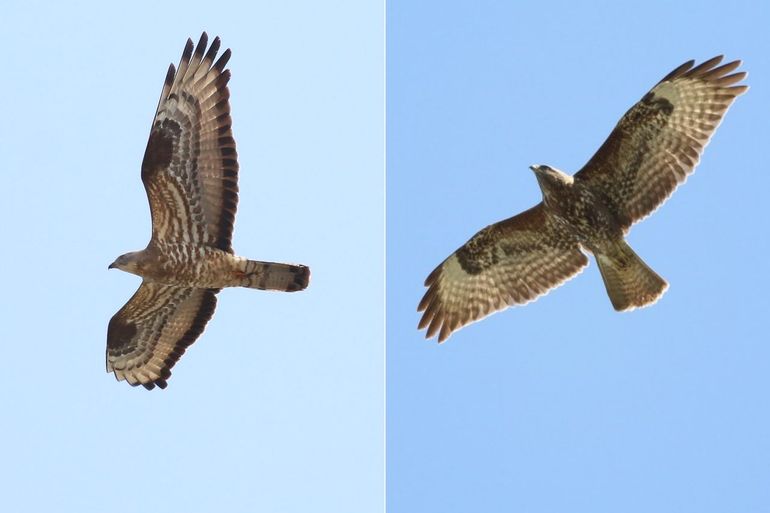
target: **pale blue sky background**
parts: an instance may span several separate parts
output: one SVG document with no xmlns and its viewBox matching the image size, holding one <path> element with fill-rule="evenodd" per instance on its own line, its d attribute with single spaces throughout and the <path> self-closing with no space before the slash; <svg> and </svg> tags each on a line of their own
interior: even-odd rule
<svg viewBox="0 0 770 513">
<path fill-rule="evenodd" d="M 383 500 L 383 330 L 384 202 L 383 179 L 383 8 L 381 2 L 307 1 L 237 3 L 217 2 L 19 2 L 4 4 L 0 22 L 6 52 L 0 94 L 4 122 L 0 127 L 0 166 L 3 178 L 1 272 L 3 276 L 0 399 L 4 412 L 0 430 L 0 508 L 4 511 L 161 511 L 380 512 Z M 283 294 L 231 288 L 220 293 L 218 310 L 206 331 L 176 366 L 167 390 L 147 392 L 118 382 L 103 369 L 107 321 L 139 286 L 138 277 L 106 269 L 117 255 L 144 247 L 150 235 L 149 212 L 139 174 L 150 125 L 169 62 L 177 63 L 188 36 L 197 40 L 203 29 L 231 49 L 233 127 L 241 165 L 241 198 L 234 236 L 235 251 L 252 258 L 310 264 L 313 282 L 305 293 Z"/>
<path fill-rule="evenodd" d="M 770 235 L 768 229 L 770 70 L 767 41 L 770 12 L 761 2 L 460 2 L 391 0 L 388 4 L 388 504 L 391 513 L 528 512 L 681 512 L 770 511 L 770 347 L 767 333 Z M 462 330 L 441 347 L 416 330 L 423 278 L 441 261 L 482 227 L 517 213 L 540 201 L 540 192 L 529 165 L 543 162 L 574 173 L 592 155 L 624 112 L 669 71 L 690 58 L 702 60 L 721 53 L 743 60 L 751 90 L 736 102 L 710 144 L 695 175 L 657 213 L 631 230 L 629 241 L 642 257 L 671 283 L 669 291 L 655 307 L 623 315 L 613 312 L 594 261 L 582 275 L 529 306 L 504 311 Z"/>
</svg>

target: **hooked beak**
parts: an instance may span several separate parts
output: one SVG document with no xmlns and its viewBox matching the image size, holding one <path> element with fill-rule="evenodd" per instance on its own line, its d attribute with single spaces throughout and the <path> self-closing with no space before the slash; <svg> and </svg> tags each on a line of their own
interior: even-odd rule
<svg viewBox="0 0 770 513">
<path fill-rule="evenodd" d="M 536 165 L 532 165 L 528 167 L 534 172 L 537 173 L 540 166 Z"/>
<path fill-rule="evenodd" d="M 108 270 L 111 269 L 116 268 L 116 266 L 114 262 L 112 263 L 108 266 Z"/>
</svg>

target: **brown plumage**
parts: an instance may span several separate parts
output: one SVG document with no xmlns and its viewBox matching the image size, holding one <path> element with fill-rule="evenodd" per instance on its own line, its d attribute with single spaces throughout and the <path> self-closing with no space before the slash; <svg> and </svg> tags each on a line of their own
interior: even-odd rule
<svg viewBox="0 0 770 513">
<path fill-rule="evenodd" d="M 572 177 L 549 166 L 532 166 L 543 194 L 543 202 L 514 217 L 492 225 L 479 232 L 434 270 L 425 281 L 427 291 L 417 309 L 424 312 L 418 327 L 427 329 L 427 338 L 438 334 L 440 343 L 463 326 L 514 304 L 526 304 L 575 275 L 589 262 L 583 250 L 595 255 L 606 289 L 614 308 L 621 311 L 652 304 L 666 291 L 668 284 L 643 262 L 624 240 L 630 226 L 650 214 L 671 195 L 695 168 L 702 152 L 732 102 L 749 87 L 737 84 L 747 76 L 745 72 L 732 73 L 740 66 L 740 60 L 721 65 L 721 55 L 694 67 L 694 61 L 687 62 L 667 75 L 623 116 L 606 141 L 584 167 Z"/>
<path fill-rule="evenodd" d="M 229 48 L 214 62 L 221 42 L 216 37 L 207 51 L 208 38 L 204 31 L 196 48 L 188 38 L 178 69 L 169 67 L 142 164 L 141 175 L 151 208 L 152 236 L 146 249 L 120 256 L 111 266 L 143 277 L 141 286 L 128 302 L 109 322 L 107 342 L 107 372 L 114 372 L 117 379 L 147 388 L 166 387 L 171 369 L 185 351 L 201 334 L 214 312 L 217 292 L 222 288 L 239 286 L 265 290 L 298 291 L 308 287 L 309 270 L 306 266 L 254 261 L 233 255 L 231 240 L 238 199 L 238 162 L 231 126 L 228 83 L 231 73 L 224 69 L 231 55 Z"/>
</svg>

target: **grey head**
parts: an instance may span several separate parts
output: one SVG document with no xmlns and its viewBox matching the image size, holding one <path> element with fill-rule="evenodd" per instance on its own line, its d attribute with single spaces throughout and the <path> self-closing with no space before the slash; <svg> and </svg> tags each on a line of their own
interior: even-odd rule
<svg viewBox="0 0 770 513">
<path fill-rule="evenodd" d="M 139 265 L 141 258 L 141 251 L 136 252 L 130 252 L 120 256 L 112 263 L 108 267 L 108 269 L 116 268 L 134 274 L 139 274 Z"/>
</svg>

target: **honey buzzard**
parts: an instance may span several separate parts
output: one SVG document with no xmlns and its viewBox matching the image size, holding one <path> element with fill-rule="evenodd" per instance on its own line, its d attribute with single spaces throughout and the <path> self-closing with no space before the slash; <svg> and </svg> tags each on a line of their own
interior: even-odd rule
<svg viewBox="0 0 770 513">
<path fill-rule="evenodd" d="M 542 192 L 542 202 L 522 213 L 481 230 L 433 271 L 424 282 L 428 289 L 417 309 L 424 312 L 417 329 L 427 328 L 426 339 L 438 334 L 439 343 L 445 341 L 455 330 L 511 305 L 528 303 L 579 273 L 588 264 L 587 251 L 595 256 L 608 294 L 614 309 L 624 311 L 652 304 L 666 291 L 668 284 L 639 258 L 624 239 L 631 225 L 650 214 L 667 199 L 695 168 L 703 150 L 735 98 L 745 92 L 749 87 L 736 84 L 745 78 L 746 72 L 733 73 L 742 62 L 734 61 L 720 66 L 722 55 L 695 66 L 692 60 L 680 66 L 667 75 L 622 117 L 605 142 L 584 167 L 573 176 L 544 165 L 531 166 Z"/>
<path fill-rule="evenodd" d="M 196 47 L 188 38 L 178 69 L 170 65 L 165 81 L 141 168 L 141 175 L 150 205 L 152 224 L 151 240 L 145 249 L 120 256 L 109 266 L 141 276 L 142 284 L 126 305 L 113 316 L 108 325 L 106 360 L 107 371 L 134 386 L 165 388 L 172 368 L 188 347 L 197 339 L 212 316 L 216 305 L 216 295 L 223 287 L 240 287 L 291 292 L 306 289 L 310 274 L 307 266 L 254 261 L 234 255 L 231 240 L 238 198 L 238 167 L 235 143 L 232 136 L 228 83 L 231 71 L 224 69 L 232 53 L 228 49 L 214 62 L 221 41 L 216 37 L 207 51 L 208 38 L 204 31 Z"/>
</svg>

